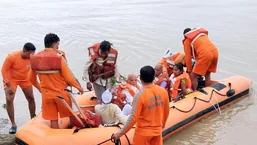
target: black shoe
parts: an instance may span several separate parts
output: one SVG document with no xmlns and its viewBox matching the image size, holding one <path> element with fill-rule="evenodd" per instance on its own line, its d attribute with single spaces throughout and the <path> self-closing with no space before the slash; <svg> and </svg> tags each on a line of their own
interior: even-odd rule
<svg viewBox="0 0 257 145">
<path fill-rule="evenodd" d="M 9 134 L 15 134 L 17 130 L 17 126 L 15 125 L 16 126 L 12 126 L 9 130 Z"/>
<path fill-rule="evenodd" d="M 31 119 L 32 119 L 37 116 L 36 115 L 35 113 L 34 116 L 33 114 Z"/>
</svg>

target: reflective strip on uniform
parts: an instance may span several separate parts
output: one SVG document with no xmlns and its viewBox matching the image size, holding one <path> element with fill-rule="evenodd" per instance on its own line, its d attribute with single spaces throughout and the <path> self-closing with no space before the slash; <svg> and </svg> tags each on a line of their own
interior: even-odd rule
<svg viewBox="0 0 257 145">
<path fill-rule="evenodd" d="M 193 45 L 196 40 L 201 36 L 205 36 L 207 34 L 203 33 L 201 33 L 197 35 L 192 41 L 190 45 L 191 45 L 192 53 L 194 60 L 195 58 L 195 53 Z"/>
<path fill-rule="evenodd" d="M 116 62 L 112 60 L 111 60 L 107 60 L 106 62 L 110 64 L 112 64 Z"/>
<path fill-rule="evenodd" d="M 110 54 L 109 52 L 108 57 L 116 57 L 116 55 L 111 53 Z"/>
<path fill-rule="evenodd" d="M 89 48 L 89 52 L 91 56 L 92 54 L 92 56 L 96 54 L 95 53 L 93 49 L 94 48 Z"/>
<path fill-rule="evenodd" d="M 51 70 L 47 71 L 36 71 L 36 73 L 41 74 L 48 74 L 59 73 L 61 71 L 59 70 Z"/>
</svg>

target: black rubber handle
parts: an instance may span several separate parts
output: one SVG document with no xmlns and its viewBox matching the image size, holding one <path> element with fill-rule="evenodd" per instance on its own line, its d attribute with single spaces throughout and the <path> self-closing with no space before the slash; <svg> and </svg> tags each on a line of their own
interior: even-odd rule
<svg viewBox="0 0 257 145">
<path fill-rule="evenodd" d="M 64 90 L 68 92 L 72 92 L 72 91 L 66 88 Z"/>
<path fill-rule="evenodd" d="M 63 99 L 65 98 L 59 95 L 57 95 L 58 98 Z"/>
</svg>

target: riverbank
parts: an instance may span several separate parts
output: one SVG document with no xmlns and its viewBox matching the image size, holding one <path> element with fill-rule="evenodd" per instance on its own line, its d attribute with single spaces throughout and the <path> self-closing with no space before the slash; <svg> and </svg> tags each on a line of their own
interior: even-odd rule
<svg viewBox="0 0 257 145">
<path fill-rule="evenodd" d="M 15 143 L 15 135 L 7 134 L 0 134 L 0 145 L 14 145 Z"/>
<path fill-rule="evenodd" d="M 5 118 L 0 118 L 0 145 L 14 145 L 15 143 L 15 135 L 11 134 L 7 134 L 8 132 L 9 127 L 8 129 L 9 120 Z"/>
</svg>

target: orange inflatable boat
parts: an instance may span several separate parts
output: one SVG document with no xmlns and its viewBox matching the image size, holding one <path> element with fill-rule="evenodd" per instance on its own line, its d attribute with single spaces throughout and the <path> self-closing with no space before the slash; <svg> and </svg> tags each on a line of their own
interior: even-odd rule
<svg viewBox="0 0 257 145">
<path fill-rule="evenodd" d="M 228 105 L 248 95 L 252 85 L 252 81 L 244 77 L 240 76 L 233 76 L 223 80 L 221 80 L 217 83 L 205 88 L 200 92 L 194 92 L 188 95 L 183 99 L 175 103 L 171 102 L 170 105 L 170 113 L 164 130 L 162 134 L 165 139 L 173 135 L 184 128 L 192 124 L 209 115 L 218 111 Z M 112 134 L 118 131 L 122 125 L 118 126 L 107 127 L 91 128 L 80 129 L 75 128 L 69 129 L 65 129 L 69 123 L 67 118 L 61 119 L 59 123 L 62 129 L 51 129 L 49 126 L 49 121 L 47 121 L 42 118 L 41 113 L 20 128 L 16 134 L 16 144 L 21 145 L 102 145 L 111 145 L 115 144 L 110 140 Z M 90 99 L 94 96 L 94 92 L 87 92 L 82 95 L 76 97 L 78 103 L 81 108 L 92 109 L 96 103 L 96 100 Z M 133 139 L 134 127 L 124 136 L 120 138 L 121 145 L 126 145 L 133 144 Z"/>
</svg>

